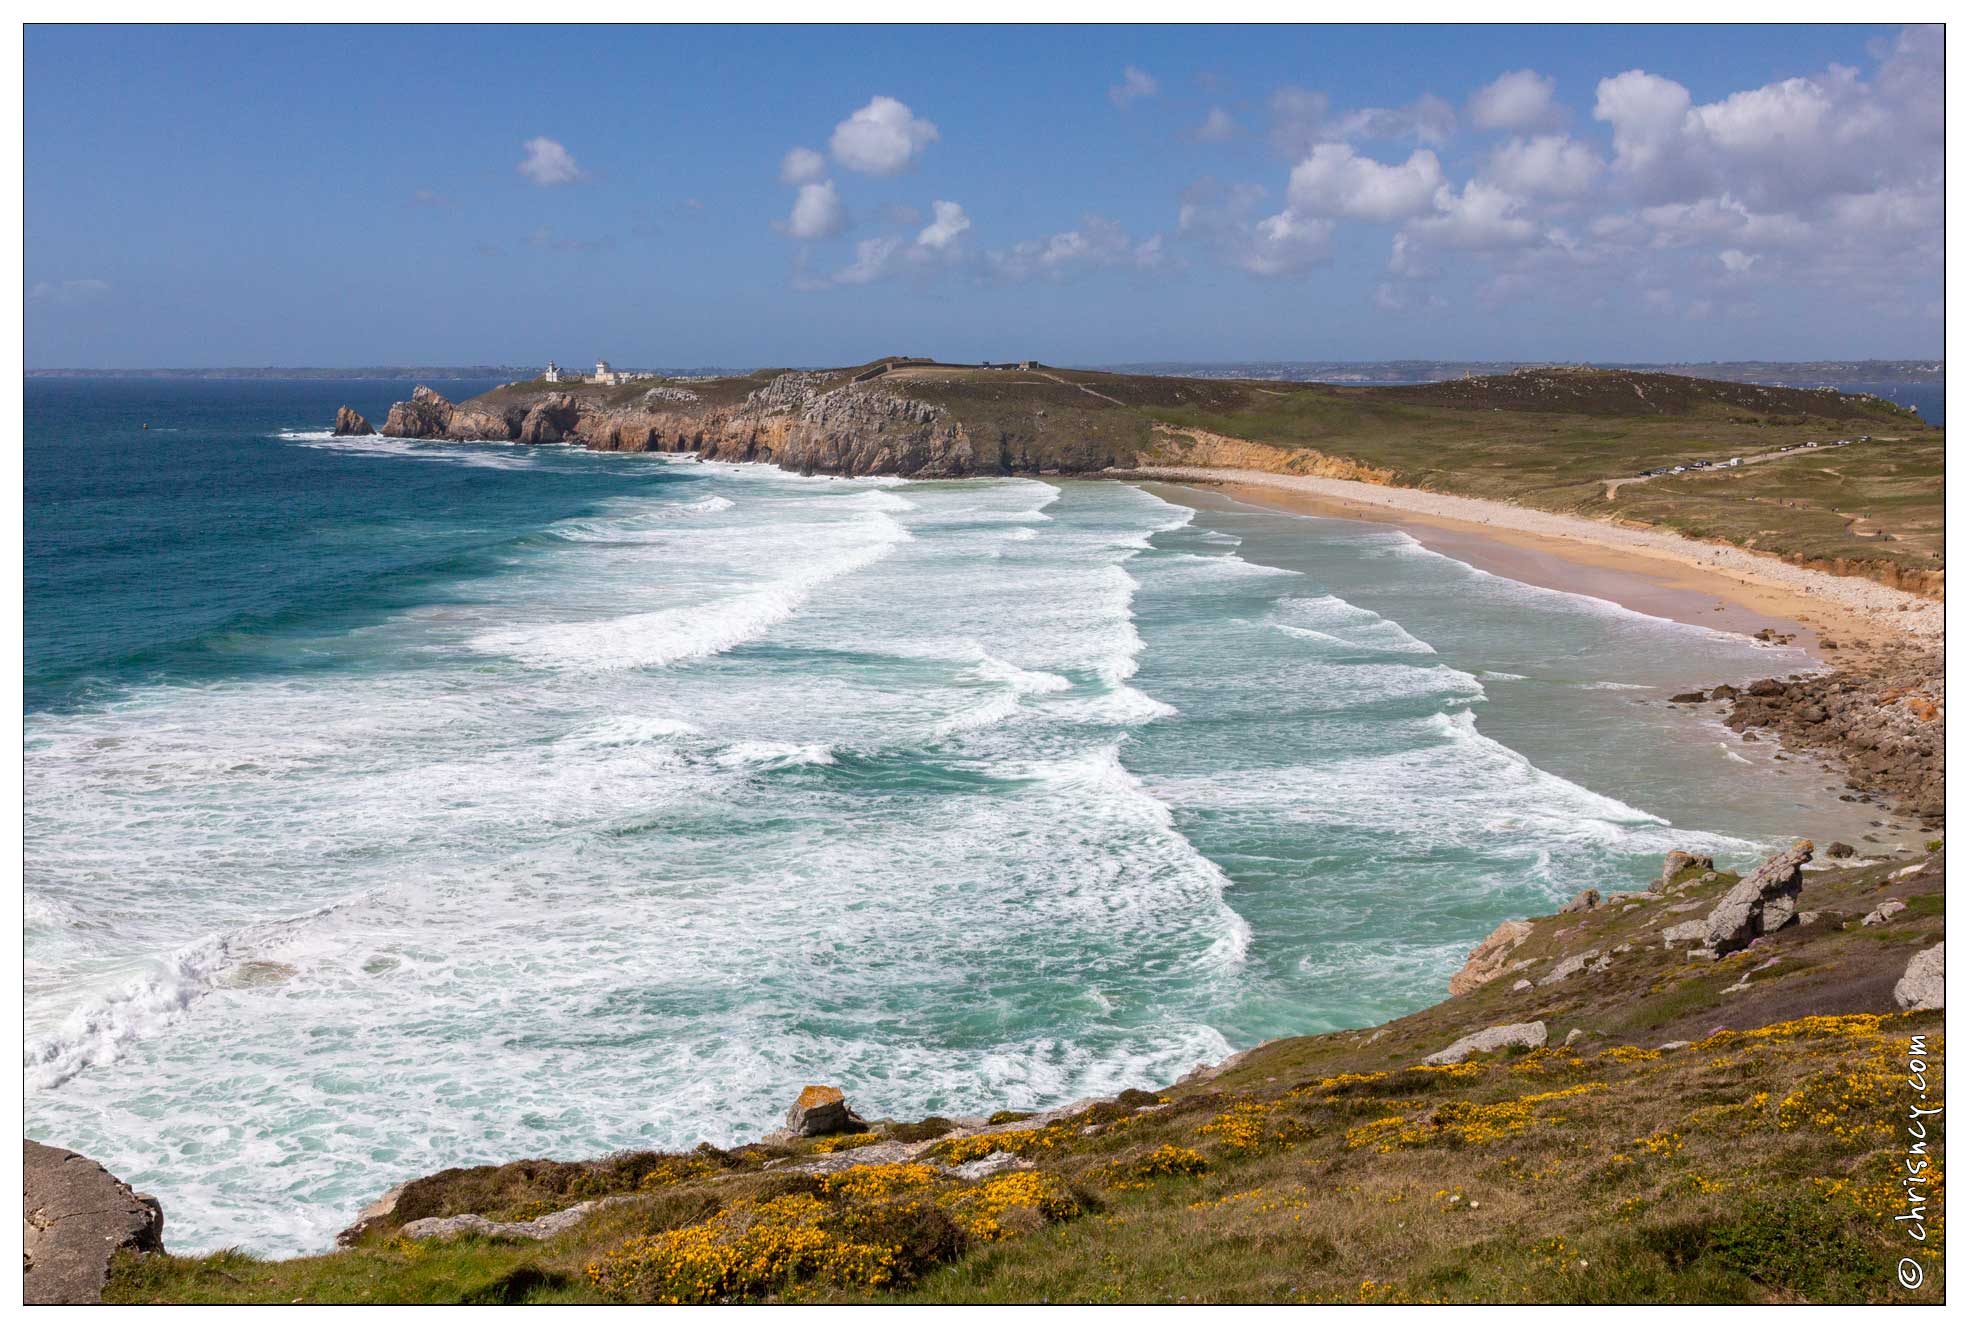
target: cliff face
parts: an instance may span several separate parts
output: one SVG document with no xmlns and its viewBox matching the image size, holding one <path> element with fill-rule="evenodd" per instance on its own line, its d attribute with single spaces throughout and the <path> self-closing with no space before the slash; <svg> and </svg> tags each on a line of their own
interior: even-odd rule
<svg viewBox="0 0 1969 1329">
<path fill-rule="evenodd" d="M 880 382 L 854 383 L 840 375 L 787 371 L 733 403 L 724 403 L 675 385 L 656 386 L 627 401 L 567 392 L 492 394 L 456 405 L 421 385 L 408 401 L 395 404 L 381 432 L 396 437 L 533 444 L 567 442 L 605 452 L 696 451 L 709 460 L 770 463 L 792 471 L 847 475 L 889 474 L 934 478 L 1027 471 L 1078 472 L 1134 463 L 1135 449 L 1087 442 L 1067 428 L 1048 434 L 1043 413 L 1027 427 L 991 427 L 977 435 L 946 406 L 897 391 Z"/>
</svg>

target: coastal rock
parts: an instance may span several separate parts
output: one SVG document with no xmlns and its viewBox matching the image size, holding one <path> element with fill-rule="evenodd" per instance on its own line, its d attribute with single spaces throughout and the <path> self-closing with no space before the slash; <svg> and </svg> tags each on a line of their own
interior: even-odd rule
<svg viewBox="0 0 1969 1329">
<path fill-rule="evenodd" d="M 1533 925 L 1528 920 L 1508 920 L 1503 922 L 1468 954 L 1465 965 L 1449 980 L 1448 990 L 1451 996 L 1462 996 L 1518 967 L 1511 964 L 1508 957 L 1533 931 Z"/>
<path fill-rule="evenodd" d="M 1708 924 L 1706 919 L 1698 919 L 1674 925 L 1662 931 L 1664 949 L 1669 949 L 1699 943 L 1707 933 Z"/>
<path fill-rule="evenodd" d="M 565 393 L 555 393 L 534 404 L 526 413 L 517 431 L 517 441 L 526 444 L 561 443 L 573 433 L 581 416 L 573 397 Z"/>
<path fill-rule="evenodd" d="M 1887 899 L 1861 919 L 1862 926 L 1870 927 L 1884 923 L 1907 908 L 1906 902 L 1896 899 Z"/>
<path fill-rule="evenodd" d="M 113 1255 L 119 1251 L 158 1252 L 162 1250 L 163 1213 L 156 1198 L 136 1193 L 94 1161 L 71 1151 L 24 1139 L 24 1301 L 29 1304 L 99 1304 Z"/>
<path fill-rule="evenodd" d="M 1601 903 L 1601 894 L 1597 889 L 1587 888 L 1576 895 L 1559 910 L 1560 914 L 1570 914 L 1591 911 Z"/>
<path fill-rule="evenodd" d="M 1944 943 L 1939 943 L 1916 954 L 1893 990 L 1894 1001 L 1902 1010 L 1925 1010 L 1942 1008 L 1944 1001 Z"/>
<path fill-rule="evenodd" d="M 356 1220 L 337 1234 L 336 1245 L 346 1248 L 354 1245 L 368 1232 L 385 1225 L 394 1213 L 395 1207 L 405 1188 L 400 1184 L 385 1192 L 380 1198 L 358 1212 Z"/>
<path fill-rule="evenodd" d="M 1424 1065 L 1442 1065 L 1461 1061 L 1471 1054 L 1491 1051 L 1507 1047 L 1537 1048 L 1546 1045 L 1547 1029 L 1542 1021 L 1491 1027 L 1466 1036 L 1422 1060 Z"/>
<path fill-rule="evenodd" d="M 807 1137 L 858 1132 L 866 1128 L 866 1123 L 853 1113 L 840 1090 L 830 1086 L 808 1085 L 787 1112 L 785 1127 L 794 1137 Z"/>
<path fill-rule="evenodd" d="M 1827 848 L 1826 853 L 1828 858 L 1835 859 L 1844 859 L 1853 857 L 1856 852 L 1855 847 L 1842 841 L 1833 841 Z"/>
<path fill-rule="evenodd" d="M 1607 966 L 1600 951 L 1595 949 L 1562 959 L 1544 978 L 1539 980 L 1539 986 L 1545 986 L 1559 983 L 1592 965 L 1597 969 L 1603 969 Z"/>
<path fill-rule="evenodd" d="M 610 1196 L 588 1201 L 527 1221 L 493 1221 L 476 1214 L 424 1218 L 405 1224 L 400 1230 L 400 1236 L 413 1241 L 454 1239 L 461 1236 L 472 1235 L 495 1240 L 545 1240 L 568 1230 L 594 1212 L 642 1198 L 634 1194 Z"/>
<path fill-rule="evenodd" d="M 1788 849 L 1770 857 L 1760 867 L 1729 890 L 1706 919 L 1702 945 L 1719 957 L 1743 949 L 1758 937 L 1776 932 L 1795 920 L 1797 898 L 1802 888 L 1802 866 L 1813 858 L 1812 841 L 1799 840 Z"/>
<path fill-rule="evenodd" d="M 385 436 L 426 439 L 445 437 L 455 409 L 453 403 L 427 386 L 419 385 L 414 390 L 410 400 L 393 403 L 382 432 Z"/>
<path fill-rule="evenodd" d="M 1003 1151 L 997 1151 L 975 1160 L 943 1169 L 947 1174 L 969 1181 L 979 1181 L 1006 1171 L 1031 1169 L 1035 1166 L 1033 1162 Z"/>
<path fill-rule="evenodd" d="M 336 436 L 365 436 L 376 433 L 368 420 L 348 406 L 344 405 L 338 409 L 332 432 Z"/>
<path fill-rule="evenodd" d="M 497 407 L 479 403 L 464 403 L 454 408 L 445 431 L 445 437 L 459 441 L 511 441 L 516 439 L 526 412 L 524 407 L 514 402 Z"/>
<path fill-rule="evenodd" d="M 1670 703 L 1700 703 L 1708 698 L 1702 690 L 1695 690 L 1674 695 L 1669 698 Z"/>
<path fill-rule="evenodd" d="M 1667 889 L 1676 878 L 1689 870 L 1699 868 L 1706 871 L 1714 867 L 1712 858 L 1706 855 L 1698 855 L 1679 850 L 1671 850 L 1664 857 L 1662 872 L 1653 889 L 1658 892 Z"/>
</svg>

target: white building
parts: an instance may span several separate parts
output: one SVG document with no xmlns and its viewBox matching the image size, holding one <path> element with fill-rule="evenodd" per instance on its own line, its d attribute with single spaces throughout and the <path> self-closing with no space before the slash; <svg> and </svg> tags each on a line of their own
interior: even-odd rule
<svg viewBox="0 0 1969 1329">
<path fill-rule="evenodd" d="M 618 378 L 606 360 L 597 358 L 594 376 L 590 381 L 596 384 L 613 386 L 618 382 Z"/>
<path fill-rule="evenodd" d="M 550 360 L 547 364 L 542 376 L 545 382 L 554 383 L 562 381 L 562 372 L 556 363 Z"/>
</svg>

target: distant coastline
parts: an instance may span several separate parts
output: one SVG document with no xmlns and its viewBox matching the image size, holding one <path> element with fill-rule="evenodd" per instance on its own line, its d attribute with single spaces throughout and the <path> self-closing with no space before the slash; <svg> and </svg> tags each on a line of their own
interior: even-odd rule
<svg viewBox="0 0 1969 1329">
<path fill-rule="evenodd" d="M 1218 378 L 1225 377 L 1347 384 L 1413 384 L 1557 365 L 1557 361 L 1521 360 L 1480 362 L 1455 360 L 1315 361 L 1176 361 L 1069 366 L 1113 372 Z M 1941 384 L 1946 380 L 1944 360 L 1882 360 L 1838 361 L 1630 362 L 1589 362 L 1591 367 L 1674 374 L 1731 382 L 1810 387 L 1840 383 Z M 538 365 L 462 365 L 319 367 L 39 368 L 25 371 L 29 378 L 380 380 L 508 378 L 529 379 L 538 373 Z M 652 371 L 669 377 L 752 373 L 763 366 L 658 367 Z"/>
</svg>

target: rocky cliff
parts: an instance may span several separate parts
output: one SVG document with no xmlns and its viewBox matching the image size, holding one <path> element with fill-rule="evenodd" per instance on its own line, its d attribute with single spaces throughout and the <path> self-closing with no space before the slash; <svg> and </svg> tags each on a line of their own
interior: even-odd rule
<svg viewBox="0 0 1969 1329">
<path fill-rule="evenodd" d="M 1105 444 L 1068 415 L 1053 421 L 1046 410 L 968 419 L 944 403 L 900 388 L 893 378 L 858 382 L 851 371 L 788 371 L 767 377 L 741 396 L 733 396 L 734 380 L 719 380 L 720 391 L 702 392 L 671 383 L 634 391 L 502 389 L 456 405 L 424 385 L 392 408 L 381 432 L 392 437 L 533 444 L 570 443 L 605 452 L 695 451 L 706 459 L 774 464 L 793 471 L 850 475 L 887 474 L 932 478 L 1019 472 L 1074 473 L 1132 464 L 1138 455 L 1134 446 Z"/>
</svg>

